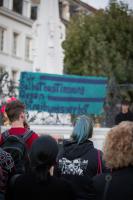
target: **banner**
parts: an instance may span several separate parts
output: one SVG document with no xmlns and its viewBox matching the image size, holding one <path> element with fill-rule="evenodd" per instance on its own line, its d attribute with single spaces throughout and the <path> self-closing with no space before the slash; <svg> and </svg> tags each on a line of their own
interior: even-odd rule
<svg viewBox="0 0 133 200">
<path fill-rule="evenodd" d="M 20 84 L 19 99 L 26 104 L 27 110 L 31 110 L 44 111 L 51 113 L 69 113 L 77 115 L 78 114 L 100 114 L 102 111 L 105 98 L 106 94 L 106 88 L 107 78 L 103 77 L 87 76 L 65 75 L 57 75 L 41 73 L 27 72 L 21 72 Z"/>
</svg>

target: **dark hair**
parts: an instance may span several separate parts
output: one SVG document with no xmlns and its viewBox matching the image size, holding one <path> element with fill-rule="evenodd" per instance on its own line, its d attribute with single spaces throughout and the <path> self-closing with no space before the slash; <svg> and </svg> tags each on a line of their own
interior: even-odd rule
<svg viewBox="0 0 133 200">
<path fill-rule="evenodd" d="M 31 168 L 32 172 L 36 175 L 38 181 L 44 181 L 46 180 L 49 173 L 49 171 L 50 167 L 54 165 L 56 161 L 57 153 L 58 155 L 58 147 L 57 143 L 55 139 L 48 135 L 47 135 L 39 137 L 37 140 L 36 139 L 32 146 L 30 155 L 31 163 Z"/>
<path fill-rule="evenodd" d="M 130 102 L 127 100 L 123 100 L 121 103 L 121 105 L 130 105 Z"/>
<path fill-rule="evenodd" d="M 82 117 L 81 115 L 78 119 L 77 117 L 77 121 L 76 121 L 74 129 L 72 133 L 71 138 L 77 142 L 78 144 L 85 141 L 86 140 L 92 137 L 93 131 L 93 123 L 92 119 L 84 115 Z"/>
<path fill-rule="evenodd" d="M 30 127 L 27 121 L 26 120 L 23 122 L 24 128 L 28 128 L 26 129 L 30 128 Z"/>
<path fill-rule="evenodd" d="M 21 102 L 18 100 L 14 101 L 13 101 L 6 104 L 6 108 L 5 111 L 7 115 L 10 122 L 13 122 L 19 119 L 19 115 L 23 112 L 24 112 L 25 108 L 25 105 Z"/>
</svg>

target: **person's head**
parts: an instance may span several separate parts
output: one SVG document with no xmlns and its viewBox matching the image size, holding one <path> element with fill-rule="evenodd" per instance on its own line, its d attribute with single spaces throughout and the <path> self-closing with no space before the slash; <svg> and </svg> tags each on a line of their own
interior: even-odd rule
<svg viewBox="0 0 133 200">
<path fill-rule="evenodd" d="M 53 167 L 54 166 L 56 162 L 56 158 L 58 153 L 58 146 L 56 140 L 52 137 L 48 135 L 47 135 L 39 137 L 37 140 L 35 140 L 32 146 L 30 156 L 31 164 L 31 168 L 34 173 L 35 173 L 38 180 L 42 181 L 47 179 L 47 176 L 50 171 L 51 167 Z"/>
<path fill-rule="evenodd" d="M 10 122 L 12 123 L 16 121 L 20 121 L 24 122 L 25 120 L 25 105 L 21 102 L 18 100 L 14 101 L 12 101 L 6 104 L 6 106 L 5 111 Z"/>
<path fill-rule="evenodd" d="M 127 113 L 129 110 L 129 104 L 130 106 L 129 101 L 124 100 L 123 102 L 122 100 L 121 107 L 122 113 Z"/>
<path fill-rule="evenodd" d="M 83 142 L 92 137 L 93 131 L 93 123 L 92 119 L 84 115 L 78 118 L 77 119 L 72 133 L 71 138 L 78 143 L 78 144 Z"/>
<path fill-rule="evenodd" d="M 130 166 L 128 165 L 133 165 L 133 122 L 124 121 L 126 122 L 121 122 L 121 123 L 110 130 L 105 141 L 104 147 L 103 150 L 103 157 L 105 161 L 107 167 L 114 169 L 125 167 Z"/>
</svg>

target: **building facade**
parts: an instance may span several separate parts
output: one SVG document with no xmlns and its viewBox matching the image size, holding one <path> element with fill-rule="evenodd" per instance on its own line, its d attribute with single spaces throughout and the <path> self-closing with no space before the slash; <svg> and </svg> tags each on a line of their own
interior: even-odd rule
<svg viewBox="0 0 133 200">
<path fill-rule="evenodd" d="M 62 46 L 62 42 L 65 40 L 66 32 L 66 27 L 69 22 L 70 18 L 74 15 L 78 13 L 90 14 L 95 12 L 95 9 L 79 0 L 0 0 L 0 73 L 1 75 L 4 71 L 8 72 L 9 76 L 13 81 L 13 83 L 18 83 L 19 85 L 19 80 L 21 71 L 28 71 L 49 73 L 56 74 L 63 74 L 63 64 L 64 54 Z M 35 116 L 37 115 L 37 122 L 33 121 L 36 123 L 44 122 L 44 118 L 49 119 L 48 123 L 54 122 L 57 123 L 70 123 L 70 117 L 69 115 L 65 117 L 63 114 L 59 116 L 46 114 L 41 113 L 39 117 L 35 112 Z M 12 92 L 10 95 L 5 95 L 5 100 L 1 89 L 3 86 L 0 81 L 0 104 L 6 100 L 7 96 L 12 96 Z M 9 94 L 8 91 L 9 87 L 3 89 Z M 13 88 L 11 89 L 16 92 Z"/>
<path fill-rule="evenodd" d="M 63 63 L 64 55 L 62 47 L 62 43 L 65 39 L 66 32 L 66 28 L 67 24 L 72 16 L 78 13 L 90 14 L 95 12 L 95 9 L 79 0 L 0 0 L 0 73 L 7 71 L 12 79 L 14 81 L 18 80 L 21 71 L 27 71 L 42 72 L 56 74 L 63 74 Z"/>
<path fill-rule="evenodd" d="M 45 0 L 41 0 L 38 5 L 38 15 L 36 20 L 35 20 L 33 29 L 34 31 L 34 48 L 35 46 L 34 57 L 33 70 L 43 72 L 55 74 L 62 74 L 63 70 L 63 50 L 61 46 L 62 41 L 65 39 L 65 27 L 60 18 L 59 13 L 59 7 L 58 0 L 48 0 L 50 1 Z"/>
<path fill-rule="evenodd" d="M 38 71 L 50 73 L 55 74 L 62 74 L 63 72 L 63 66 L 64 54 L 62 46 L 62 42 L 65 40 L 66 32 L 66 27 L 69 22 L 70 18 L 74 15 L 80 13 L 89 15 L 95 13 L 96 9 L 85 3 L 79 0 L 46 0 L 36 1 L 34 0 L 34 4 L 38 2 L 38 16 L 36 22 L 35 20 L 34 29 L 34 42 L 35 40 L 34 62 L 33 67 L 34 71 Z"/>
<path fill-rule="evenodd" d="M 69 23 L 70 18 L 77 14 L 82 14 L 89 15 L 93 14 L 98 10 L 93 7 L 82 1 L 78 0 L 59 0 L 59 11 L 61 20 L 66 24 L 68 21 Z"/>
<path fill-rule="evenodd" d="M 18 80 L 20 72 L 25 70 L 32 71 L 33 67 L 32 46 L 32 30 L 33 22 L 30 18 L 31 12 L 31 4 L 30 0 L 23 0 L 25 1 L 19 0 L 1 0 L 0 3 L 0 73 L 5 72 L 3 71 L 8 71 L 8 72 L 10 76 L 14 81 Z"/>
</svg>

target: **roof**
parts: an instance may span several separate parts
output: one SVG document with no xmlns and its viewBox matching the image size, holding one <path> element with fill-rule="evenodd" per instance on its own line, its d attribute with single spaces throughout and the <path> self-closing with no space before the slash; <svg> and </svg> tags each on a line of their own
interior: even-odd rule
<svg viewBox="0 0 133 200">
<path fill-rule="evenodd" d="M 80 0 L 69 0 L 67 1 L 71 1 L 76 3 L 91 11 L 94 12 L 98 11 L 97 10 L 97 9 L 86 3 Z M 42 0 L 32 0 L 32 3 L 39 4 L 40 4 L 40 1 Z"/>
<path fill-rule="evenodd" d="M 93 12 L 96 12 L 97 10 L 97 9 L 82 1 L 78 0 L 71 0 L 74 2 L 80 5 Z"/>
</svg>

